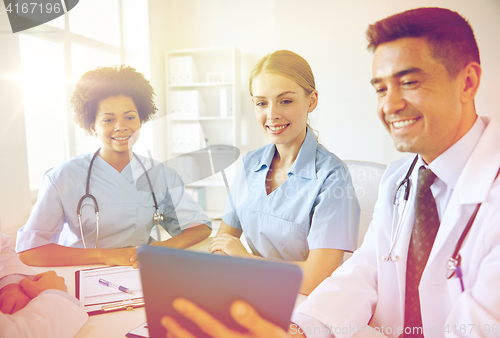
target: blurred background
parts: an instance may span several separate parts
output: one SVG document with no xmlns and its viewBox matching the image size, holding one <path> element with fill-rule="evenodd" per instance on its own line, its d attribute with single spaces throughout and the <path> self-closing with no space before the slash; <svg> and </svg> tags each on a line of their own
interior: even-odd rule
<svg viewBox="0 0 500 338">
<path fill-rule="evenodd" d="M 13 34 L 5 11 L 0 9 L 0 94 L 1 110 L 0 221 L 4 233 L 14 237 L 18 228 L 24 224 L 36 199 L 38 187 L 45 171 L 78 154 L 96 151 L 99 142 L 88 136 L 74 124 L 69 101 L 74 84 L 83 73 L 98 66 L 126 64 L 145 74 L 156 90 L 157 119 L 145 124 L 135 150 L 163 161 L 189 151 L 219 143 L 237 146 L 242 154 L 268 143 L 255 120 L 248 90 L 248 76 L 254 64 L 264 55 L 279 49 L 291 50 L 306 58 L 313 70 L 319 95 L 319 105 L 311 117 L 310 125 L 319 133 L 319 141 L 342 159 L 369 161 L 385 164 L 408 154 L 398 153 L 376 115 L 376 96 L 370 84 L 372 55 L 366 49 L 365 30 L 369 24 L 395 13 L 411 8 L 432 6 L 449 8 L 462 14 L 472 25 L 479 45 L 483 70 L 482 83 L 476 98 L 476 107 L 479 114 L 489 116 L 500 122 L 500 89 L 497 81 L 500 77 L 500 0 L 414 0 L 410 1 L 392 0 L 148 0 L 80 0 L 77 6 L 65 15 L 37 27 Z M 226 202 L 227 194 L 219 173 L 202 182 L 193 182 L 189 187 L 212 216 L 219 217 Z M 175 130 L 193 137 L 188 146 L 176 144 Z M 176 82 L 175 76 L 192 75 L 191 80 Z M 194 109 L 187 118 L 178 116 L 183 109 Z M 230 183 L 235 168 L 227 168 Z"/>
</svg>

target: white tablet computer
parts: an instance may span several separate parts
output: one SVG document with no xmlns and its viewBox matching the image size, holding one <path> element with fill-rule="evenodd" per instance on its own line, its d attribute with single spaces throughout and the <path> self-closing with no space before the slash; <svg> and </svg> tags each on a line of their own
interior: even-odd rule
<svg viewBox="0 0 500 338">
<path fill-rule="evenodd" d="M 193 323 L 177 313 L 171 306 L 173 300 L 179 296 L 193 301 L 231 328 L 242 332 L 246 331 L 231 318 L 229 310 L 231 303 L 239 298 L 253 305 L 260 315 L 288 331 L 291 315 L 299 289 L 302 276 L 301 268 L 292 264 L 225 256 L 152 246 L 142 246 L 138 251 L 143 292 L 146 305 L 146 312 L 150 337 L 165 337 L 166 331 L 160 323 L 161 318 L 168 314 L 199 338 L 209 337 Z"/>
</svg>

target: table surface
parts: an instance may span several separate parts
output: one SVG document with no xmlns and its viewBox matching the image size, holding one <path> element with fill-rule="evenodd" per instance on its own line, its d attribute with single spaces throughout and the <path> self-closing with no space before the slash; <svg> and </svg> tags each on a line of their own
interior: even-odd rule
<svg viewBox="0 0 500 338">
<path fill-rule="evenodd" d="M 146 321 L 145 309 L 142 307 L 129 311 L 121 311 L 89 316 L 89 320 L 81 329 L 75 337 L 82 338 L 101 338 L 105 337 L 112 338 L 117 337 L 124 338 L 125 334 Z M 64 277 L 68 289 L 68 293 L 75 295 L 75 271 L 96 267 L 100 265 L 84 266 L 52 267 L 33 267 L 34 271 L 41 272 L 49 270 L 54 270 L 59 275 Z"/>
<path fill-rule="evenodd" d="M 89 316 L 89 320 L 80 330 L 75 337 L 78 338 L 123 338 L 126 334 L 146 321 L 145 307 L 141 307 L 128 311 L 127 310 Z M 38 272 L 42 272 L 50 270 L 54 270 L 59 275 L 64 277 L 68 290 L 71 295 L 75 295 L 75 271 L 80 270 L 98 267 L 105 267 L 105 265 L 85 265 L 83 266 L 49 267 L 31 267 Z M 208 246 L 213 237 L 210 237 L 188 249 L 200 252 L 208 252 Z M 354 336 L 355 338 L 370 337 L 386 337 L 379 334 L 367 335 L 359 334 Z M 296 302 L 295 307 L 308 298 L 300 293 Z"/>
<path fill-rule="evenodd" d="M 137 308 L 130 311 L 120 311 L 90 316 L 88 321 L 81 329 L 75 337 L 80 338 L 119 338 L 123 338 L 126 334 L 146 321 L 145 307 Z M 69 294 L 75 295 L 75 271 L 80 270 L 98 267 L 105 267 L 105 265 L 86 265 L 82 266 L 48 267 L 31 267 L 38 272 L 42 272 L 50 270 L 54 270 L 59 275 L 65 279 Z M 212 238 L 207 239 L 189 248 L 191 250 L 201 252 L 208 252 L 208 246 Z"/>
</svg>

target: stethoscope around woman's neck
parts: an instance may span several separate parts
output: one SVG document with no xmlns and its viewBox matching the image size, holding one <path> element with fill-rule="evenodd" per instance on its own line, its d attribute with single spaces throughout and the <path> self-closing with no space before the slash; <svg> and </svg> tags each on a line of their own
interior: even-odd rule
<svg viewBox="0 0 500 338">
<path fill-rule="evenodd" d="M 98 248 L 99 232 L 99 209 L 98 204 L 96 199 L 89 191 L 89 186 L 91 174 L 92 167 L 95 160 L 99 153 L 100 147 L 94 154 L 89 165 L 88 172 L 86 180 L 86 184 L 85 195 L 82 196 L 78 203 L 77 208 L 77 213 L 78 219 L 81 235 L 83 245 L 85 249 L 87 248 L 84 237 L 81 216 L 81 212 L 83 207 L 83 203 L 85 199 L 89 198 L 93 201 L 94 205 L 94 209 L 96 218 L 96 243 L 95 248 Z M 159 226 L 162 221 L 164 220 L 164 216 L 159 211 L 158 205 L 151 181 L 148 173 L 144 165 L 134 152 L 133 156 L 137 159 L 144 171 L 149 185 L 154 202 L 155 206 L 155 211 L 153 215 L 153 220 L 155 225 Z"/>
</svg>

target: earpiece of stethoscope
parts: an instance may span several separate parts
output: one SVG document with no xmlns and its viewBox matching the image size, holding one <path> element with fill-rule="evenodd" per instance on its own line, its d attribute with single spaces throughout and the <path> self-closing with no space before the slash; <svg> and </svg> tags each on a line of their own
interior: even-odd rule
<svg viewBox="0 0 500 338">
<path fill-rule="evenodd" d="M 392 235 L 390 247 L 387 256 L 382 256 L 382 261 L 391 261 L 395 262 L 399 260 L 399 255 L 393 255 L 393 251 L 398 237 L 402 227 L 402 221 L 404 218 L 411 187 L 410 177 L 415 166 L 418 160 L 418 155 L 416 155 L 405 176 L 403 180 L 399 183 L 394 195 L 393 204 L 393 215 L 395 215 L 398 204 L 398 193 L 400 189 L 404 186 L 405 188 L 403 198 L 403 209 L 397 223 L 396 230 L 394 234 Z"/>
</svg>

